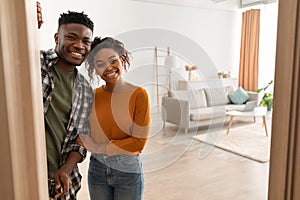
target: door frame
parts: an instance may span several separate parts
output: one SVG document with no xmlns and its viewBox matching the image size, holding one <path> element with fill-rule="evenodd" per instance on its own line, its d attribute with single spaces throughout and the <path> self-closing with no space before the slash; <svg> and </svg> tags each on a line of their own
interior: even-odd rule
<svg viewBox="0 0 300 200">
<path fill-rule="evenodd" d="M 47 188 L 47 170 L 45 144 L 45 138 L 43 117 L 42 94 L 38 42 L 36 1 L 30 0 L 0 0 L 0 87 L 1 131 L 0 148 L 2 163 L 0 173 L 0 189 L 1 199 L 20 199 L 24 200 L 41 199 L 49 199 Z"/>
<path fill-rule="evenodd" d="M 272 122 L 271 156 L 270 161 L 269 184 L 268 198 L 271 200 L 296 199 L 300 199 L 300 192 L 298 189 L 300 185 L 300 147 L 299 149 L 300 141 L 299 133 L 300 117 L 300 79 L 299 75 L 300 61 L 300 4 L 299 0 L 283 0 L 279 3 L 278 20 L 277 45 L 275 69 L 274 106 Z"/>
</svg>

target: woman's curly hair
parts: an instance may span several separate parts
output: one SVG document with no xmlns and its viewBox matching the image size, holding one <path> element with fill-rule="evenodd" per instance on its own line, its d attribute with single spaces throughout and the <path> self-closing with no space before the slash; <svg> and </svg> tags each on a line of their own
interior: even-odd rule
<svg viewBox="0 0 300 200">
<path fill-rule="evenodd" d="M 91 82 L 93 82 L 95 70 L 94 61 L 95 55 L 99 50 L 104 49 L 111 49 L 118 53 L 118 54 L 123 62 L 124 62 L 124 67 L 126 71 L 130 65 L 130 54 L 125 48 L 123 43 L 111 37 L 106 37 L 102 39 L 99 37 L 95 37 L 91 45 L 91 50 L 87 57 L 86 67 L 90 78 Z"/>
</svg>

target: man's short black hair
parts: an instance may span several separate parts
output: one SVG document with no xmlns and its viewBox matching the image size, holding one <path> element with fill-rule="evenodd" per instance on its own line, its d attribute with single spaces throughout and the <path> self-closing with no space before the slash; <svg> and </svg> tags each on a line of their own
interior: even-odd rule
<svg viewBox="0 0 300 200">
<path fill-rule="evenodd" d="M 69 12 L 67 13 L 62 13 L 58 21 L 58 28 L 62 25 L 64 24 L 75 23 L 84 25 L 93 31 L 94 27 L 94 23 L 92 21 L 87 15 L 82 12 L 67 11 Z"/>
</svg>

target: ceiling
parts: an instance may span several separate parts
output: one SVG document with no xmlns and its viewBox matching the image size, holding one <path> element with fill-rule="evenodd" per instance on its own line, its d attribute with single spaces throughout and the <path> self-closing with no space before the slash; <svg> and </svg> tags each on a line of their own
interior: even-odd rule
<svg viewBox="0 0 300 200">
<path fill-rule="evenodd" d="M 213 9 L 232 10 L 238 9 L 240 0 L 132 0 L 135 1 L 150 3 L 153 3 L 165 5 L 179 6 L 192 7 L 196 8 Z"/>
<path fill-rule="evenodd" d="M 277 0 L 133 0 L 131 1 L 136 1 L 148 3 L 152 3 L 166 5 L 178 6 L 191 7 L 205 9 L 228 10 L 235 10 L 240 9 L 245 7 L 249 7 L 255 5 L 259 5 L 277 2 Z"/>
</svg>

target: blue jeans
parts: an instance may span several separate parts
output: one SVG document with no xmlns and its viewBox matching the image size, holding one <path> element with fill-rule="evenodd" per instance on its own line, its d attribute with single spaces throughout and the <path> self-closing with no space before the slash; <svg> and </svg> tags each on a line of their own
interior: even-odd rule
<svg viewBox="0 0 300 200">
<path fill-rule="evenodd" d="M 144 186 L 144 181 L 143 177 L 141 161 L 139 155 L 121 155 L 109 156 L 96 154 L 92 154 L 90 160 L 88 172 L 88 183 L 90 196 L 91 200 L 141 200 L 143 192 Z"/>
</svg>

